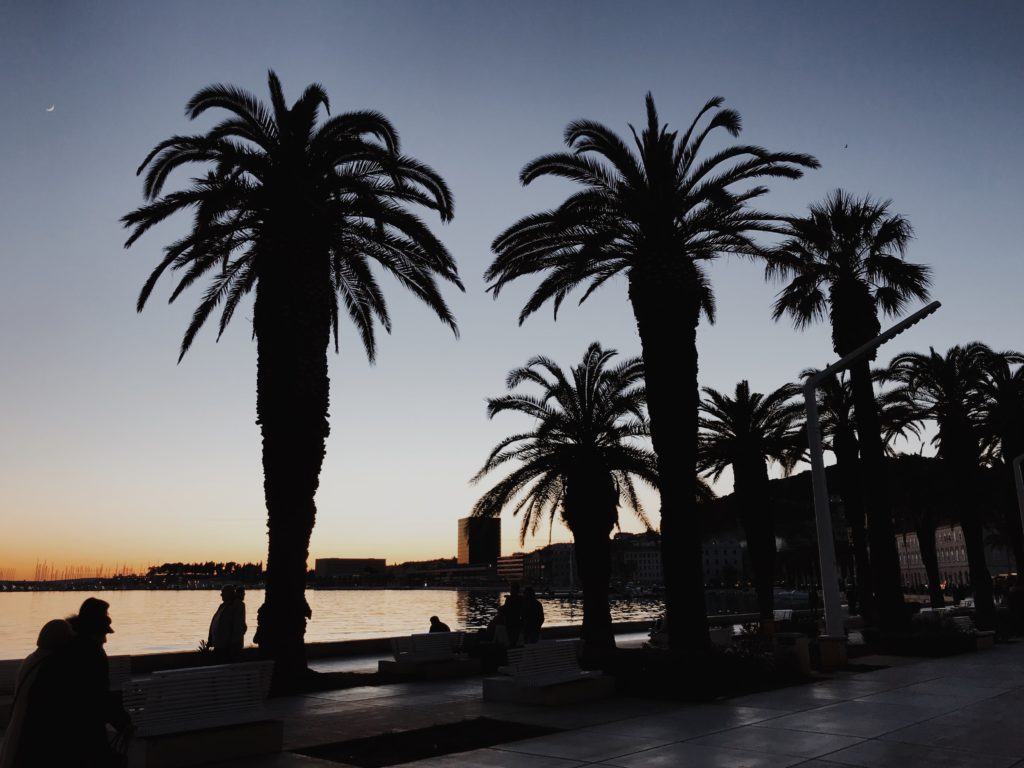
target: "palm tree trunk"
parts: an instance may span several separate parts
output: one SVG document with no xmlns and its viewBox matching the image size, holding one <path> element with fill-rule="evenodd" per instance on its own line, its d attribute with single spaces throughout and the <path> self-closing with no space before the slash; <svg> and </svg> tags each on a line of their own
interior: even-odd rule
<svg viewBox="0 0 1024 768">
<path fill-rule="evenodd" d="M 925 512 L 919 512 L 917 516 L 918 522 L 916 530 L 921 558 L 926 571 L 931 607 L 936 608 L 944 607 L 945 602 L 941 586 L 941 577 L 939 569 L 935 535 L 937 528 L 932 517 Z"/>
<path fill-rule="evenodd" d="M 328 419 L 329 382 L 327 367 L 327 350 L 330 328 L 323 292 L 331 284 L 318 282 L 312 269 L 298 270 L 290 263 L 291 270 L 266 268 L 257 285 L 254 319 L 258 356 L 257 389 L 257 413 L 262 435 L 265 502 L 268 514 L 268 551 L 265 602 L 258 614 L 261 656 L 274 660 L 274 689 L 280 691 L 296 689 L 307 672 L 304 644 L 307 604 L 304 597 L 309 544 L 316 513 L 315 498 L 329 430 Z"/>
<path fill-rule="evenodd" d="M 850 375 L 864 483 L 865 506 L 867 514 L 871 567 L 880 627 L 890 631 L 902 627 L 908 619 L 904 606 L 898 555 L 895 539 L 895 531 L 888 495 L 888 485 L 880 423 L 872 385 L 869 359 L 862 359 L 851 366 Z"/>
<path fill-rule="evenodd" d="M 964 537 L 972 591 L 975 599 L 975 624 L 979 630 L 990 630 L 994 628 L 995 612 L 992 580 L 987 566 L 985 550 L 983 525 L 977 510 L 977 506 L 982 495 L 978 492 L 980 485 L 978 481 L 978 463 L 975 457 L 961 457 L 960 461 L 956 461 L 954 495 Z"/>
<path fill-rule="evenodd" d="M 585 656 L 598 659 L 615 647 L 614 635 L 609 602 L 609 584 L 611 572 L 611 543 L 607 532 L 582 530 L 574 533 L 577 570 L 583 593 L 583 618 L 582 635 Z"/>
<path fill-rule="evenodd" d="M 746 468 L 734 465 L 735 489 L 740 508 L 740 518 L 747 541 L 748 551 L 754 573 L 759 617 L 762 627 L 771 626 L 774 621 L 774 591 L 776 550 L 772 501 L 770 497 L 770 487 L 767 464 L 759 459 L 752 462 Z"/>
<path fill-rule="evenodd" d="M 696 282 L 679 273 L 641 274 L 636 266 L 629 277 L 629 294 L 642 347 L 652 442 L 658 463 L 661 516 L 662 555 L 666 610 L 669 626 L 669 643 L 672 650 L 703 654 L 710 646 L 704 588 L 701 534 L 696 512 L 698 407 L 699 397 L 696 333 L 699 315 L 699 302 L 694 289 Z"/>
<path fill-rule="evenodd" d="M 877 620 L 865 522 L 864 502 L 856 438 L 852 431 L 842 427 L 833 438 L 833 449 L 836 456 L 840 490 L 845 516 L 851 530 L 854 552 L 857 598 L 859 602 L 859 613 L 868 625 L 873 625 Z"/>
</svg>

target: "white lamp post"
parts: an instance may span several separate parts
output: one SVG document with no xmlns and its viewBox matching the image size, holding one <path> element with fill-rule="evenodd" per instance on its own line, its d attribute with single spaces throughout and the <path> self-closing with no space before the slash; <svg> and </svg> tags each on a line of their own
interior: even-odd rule
<svg viewBox="0 0 1024 768">
<path fill-rule="evenodd" d="M 934 301 L 807 380 L 804 386 L 809 447 L 812 471 L 812 481 L 825 617 L 825 637 L 845 640 L 845 634 L 836 571 L 834 542 L 816 396 L 816 390 L 820 383 L 876 349 L 939 308 L 940 302 Z M 1024 499 L 1020 475 L 1018 471 L 1018 496 Z M 1022 501 L 1022 520 L 1024 520 L 1024 501 Z M 1018 465 L 1023 456 L 1016 460 Z"/>
</svg>

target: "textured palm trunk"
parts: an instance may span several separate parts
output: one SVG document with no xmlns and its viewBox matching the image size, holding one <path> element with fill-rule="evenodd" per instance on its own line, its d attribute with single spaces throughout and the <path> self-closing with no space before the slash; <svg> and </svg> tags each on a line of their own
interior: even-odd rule
<svg viewBox="0 0 1024 768">
<path fill-rule="evenodd" d="M 583 593 L 583 618 L 582 635 L 585 656 L 595 662 L 600 661 L 615 645 L 609 601 L 609 585 L 611 574 L 611 549 L 610 536 L 617 519 L 618 490 L 611 475 L 602 467 L 595 470 L 592 466 L 573 474 L 567 483 L 563 516 L 574 537 L 577 571 Z"/>
<path fill-rule="evenodd" d="M 274 687 L 277 692 L 296 689 L 307 672 L 304 644 L 307 606 L 304 596 L 309 545 L 316 514 L 315 498 L 329 430 L 328 421 L 329 386 L 327 367 L 329 316 L 324 292 L 330 285 L 329 277 L 298 261 L 264 264 L 256 291 L 254 322 L 258 350 L 257 413 L 262 435 L 265 501 L 268 515 L 268 549 L 265 602 L 259 612 L 260 655 L 274 661 Z"/>
<path fill-rule="evenodd" d="M 917 515 L 918 523 L 916 530 L 922 563 L 925 568 L 928 584 L 930 603 L 933 608 L 939 608 L 944 606 L 944 598 L 940 583 L 941 579 L 939 568 L 935 535 L 937 528 L 932 517 L 923 512 Z"/>
<path fill-rule="evenodd" d="M 908 621 L 904 605 L 897 547 L 888 490 L 888 484 L 879 416 L 871 379 L 869 359 L 862 359 L 852 365 L 850 370 L 858 439 L 863 473 L 865 506 L 867 514 L 871 569 L 880 628 L 892 631 L 900 628 Z"/>
<path fill-rule="evenodd" d="M 963 455 L 950 464 L 956 478 L 953 493 L 963 532 L 972 590 L 975 601 L 975 625 L 982 630 L 993 630 L 995 613 L 992 579 L 987 566 L 985 550 L 983 526 L 977 508 L 981 496 L 979 492 L 978 459 L 972 455 Z"/>
<path fill-rule="evenodd" d="M 848 427 L 841 427 L 833 439 L 833 448 L 836 456 L 840 490 L 847 522 L 850 526 L 853 544 L 856 573 L 856 588 L 860 614 L 868 625 L 873 625 L 878 621 L 875 606 L 864 507 L 864 503 L 856 437 Z"/>
<path fill-rule="evenodd" d="M 774 621 L 774 592 L 776 553 L 773 512 L 767 464 L 763 460 L 755 459 L 745 467 L 734 466 L 736 494 L 740 507 L 740 519 L 747 541 L 748 551 L 754 573 L 759 617 L 763 627 Z"/>
<path fill-rule="evenodd" d="M 615 647 L 614 635 L 609 600 L 609 584 L 611 572 L 611 546 L 609 533 L 598 530 L 588 531 L 574 531 L 577 571 L 583 593 L 583 624 L 581 633 L 585 655 L 592 658 L 599 658 Z"/>
<path fill-rule="evenodd" d="M 668 264 L 644 275 L 637 266 L 629 276 L 629 292 L 642 348 L 652 443 L 657 457 L 661 503 L 662 560 L 670 649 L 678 651 L 703 654 L 710 646 L 704 589 L 701 535 L 696 506 L 697 433 L 699 396 L 696 334 L 699 315 L 699 304 L 694 276 L 683 273 L 685 264 Z"/>
</svg>

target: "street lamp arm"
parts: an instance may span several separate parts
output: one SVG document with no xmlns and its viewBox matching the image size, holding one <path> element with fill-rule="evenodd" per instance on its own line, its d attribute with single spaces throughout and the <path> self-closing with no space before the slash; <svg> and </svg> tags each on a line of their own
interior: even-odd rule
<svg viewBox="0 0 1024 768">
<path fill-rule="evenodd" d="M 821 382 L 837 372 L 846 368 L 852 363 L 890 340 L 940 308 L 941 302 L 933 301 L 922 309 L 914 313 L 871 340 L 857 348 L 836 362 L 806 380 L 804 387 L 805 391 L 813 392 Z"/>
</svg>

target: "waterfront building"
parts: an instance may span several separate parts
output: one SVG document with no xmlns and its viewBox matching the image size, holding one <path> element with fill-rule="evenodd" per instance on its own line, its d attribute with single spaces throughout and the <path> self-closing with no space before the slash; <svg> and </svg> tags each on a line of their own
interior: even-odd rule
<svg viewBox="0 0 1024 768">
<path fill-rule="evenodd" d="M 496 567 L 498 576 L 500 580 L 507 583 L 524 581 L 526 555 L 523 553 L 515 553 L 515 554 L 498 558 Z"/>
<path fill-rule="evenodd" d="M 370 558 L 318 558 L 315 560 L 314 575 L 318 582 L 336 582 L 357 583 L 365 582 L 378 583 L 384 579 L 386 571 L 386 559 Z"/>
<path fill-rule="evenodd" d="M 501 554 L 501 537 L 500 518 L 488 518 L 466 517 L 458 520 L 457 560 L 460 565 L 486 565 L 495 566 Z"/>
<path fill-rule="evenodd" d="M 950 585 L 964 585 L 970 583 L 969 568 L 962 529 L 958 524 L 939 526 L 935 533 L 935 542 L 940 580 Z M 896 539 L 902 579 L 905 587 L 925 587 L 929 583 L 924 564 L 921 558 L 919 540 L 915 530 L 896 534 Z M 1013 567 L 1010 554 L 1003 550 L 993 548 L 986 543 L 986 562 L 990 573 L 994 576 L 1009 573 Z"/>
</svg>

